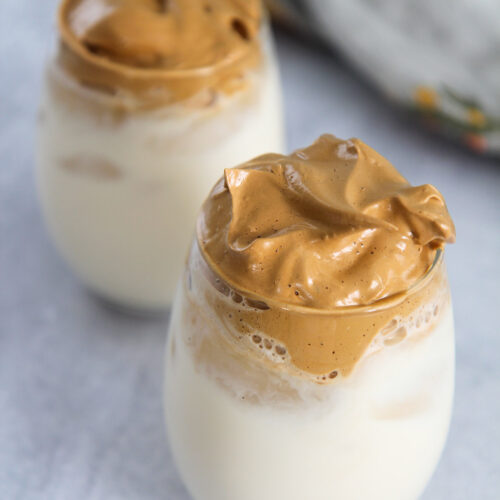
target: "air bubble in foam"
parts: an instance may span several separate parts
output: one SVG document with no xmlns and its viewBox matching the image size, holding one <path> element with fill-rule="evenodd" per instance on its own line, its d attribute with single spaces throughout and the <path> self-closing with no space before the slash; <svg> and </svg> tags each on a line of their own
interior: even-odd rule
<svg viewBox="0 0 500 500">
<path fill-rule="evenodd" d="M 392 319 L 383 327 L 364 355 L 368 355 L 384 347 L 389 347 L 398 344 L 404 340 L 414 336 L 429 329 L 438 317 L 442 309 L 441 305 L 435 301 L 433 301 L 421 306 L 408 317 L 404 318 L 398 316 Z"/>
<path fill-rule="evenodd" d="M 276 345 L 275 348 L 276 353 L 281 356 L 283 356 L 287 353 L 286 348 L 280 345 Z"/>
<path fill-rule="evenodd" d="M 399 343 L 405 339 L 407 335 L 407 331 L 405 327 L 401 326 L 391 334 L 384 339 L 384 345 L 389 346 L 394 345 Z"/>
<path fill-rule="evenodd" d="M 337 378 L 339 374 L 337 370 L 334 370 L 329 373 L 315 376 L 315 381 L 318 383 L 323 385 L 331 383 L 333 379 Z"/>
<path fill-rule="evenodd" d="M 381 331 L 381 332 L 382 335 L 386 335 L 390 333 L 396 328 L 398 324 L 398 320 L 397 318 L 393 318 Z"/>
</svg>

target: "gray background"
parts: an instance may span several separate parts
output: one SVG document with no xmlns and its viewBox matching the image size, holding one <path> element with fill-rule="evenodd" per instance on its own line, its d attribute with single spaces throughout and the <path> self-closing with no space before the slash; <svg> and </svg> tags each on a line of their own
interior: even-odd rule
<svg viewBox="0 0 500 500">
<path fill-rule="evenodd" d="M 33 174 L 34 123 L 43 63 L 51 45 L 55 1 L 0 0 L 0 499 L 188 499 L 175 471 L 165 442 L 161 398 L 163 348 L 167 319 L 146 320 L 124 316 L 97 303 L 67 270 L 50 244 L 37 207 Z M 332 132 L 342 137 L 358 136 L 390 159 L 413 183 L 434 183 L 444 193 L 457 227 L 458 243 L 449 248 L 447 257 L 455 308 L 457 343 L 456 403 L 450 435 L 442 461 L 423 499 L 491 500 L 500 498 L 500 337 L 498 332 L 500 261 L 500 161 L 477 157 L 420 130 L 412 120 L 390 106 L 326 51 L 279 33 L 277 38 L 287 110 L 289 149 L 307 145 L 322 132 Z"/>
</svg>

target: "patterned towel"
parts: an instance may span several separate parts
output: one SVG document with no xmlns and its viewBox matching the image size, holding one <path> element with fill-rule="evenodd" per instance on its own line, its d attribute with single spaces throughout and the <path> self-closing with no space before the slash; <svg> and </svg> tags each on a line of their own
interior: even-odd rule
<svg viewBox="0 0 500 500">
<path fill-rule="evenodd" d="M 487 0 L 356 0 L 267 0 L 272 13 L 277 19 L 313 32 L 334 46 L 387 96 L 414 111 L 432 128 L 460 141 L 477 152 L 500 153 L 500 24 L 500 2 Z"/>
</svg>

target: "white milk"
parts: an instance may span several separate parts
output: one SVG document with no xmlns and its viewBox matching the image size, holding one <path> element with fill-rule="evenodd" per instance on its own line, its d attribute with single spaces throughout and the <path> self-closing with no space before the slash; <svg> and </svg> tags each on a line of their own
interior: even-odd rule
<svg viewBox="0 0 500 500">
<path fill-rule="evenodd" d="M 450 419 L 454 385 L 454 333 L 451 304 L 446 289 L 439 307 L 425 303 L 419 318 L 412 316 L 406 326 L 406 339 L 399 338 L 396 329 L 393 336 L 377 336 L 368 352 L 349 376 L 338 377 L 329 384 L 320 385 L 282 371 L 275 373 L 251 355 L 239 355 L 221 334 L 221 325 L 206 305 L 203 293 L 187 292 L 184 284 L 179 289 L 173 312 L 167 347 L 165 396 L 167 425 L 171 447 L 181 475 L 195 500 L 414 500 L 418 498 L 433 473 L 445 442 Z M 198 344 L 210 336 L 217 339 L 210 350 Z"/>
</svg>

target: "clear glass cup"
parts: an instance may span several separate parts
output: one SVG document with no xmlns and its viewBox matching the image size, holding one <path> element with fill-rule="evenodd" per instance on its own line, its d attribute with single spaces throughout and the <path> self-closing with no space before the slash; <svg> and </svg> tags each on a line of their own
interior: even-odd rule
<svg viewBox="0 0 500 500">
<path fill-rule="evenodd" d="M 227 285 L 208 265 L 195 240 L 174 302 L 166 352 L 165 395 L 166 420 L 170 444 L 181 476 L 194 500 L 305 500 L 357 500 L 361 499 L 414 500 L 422 493 L 436 466 L 446 440 L 451 414 L 454 386 L 454 333 L 452 311 L 443 253 L 438 250 L 435 262 L 422 279 L 409 290 L 367 306 L 346 307 L 333 310 L 319 310 L 270 302 L 258 297 L 248 297 Z M 263 331 L 259 326 L 271 324 L 265 318 L 271 314 L 279 315 L 293 335 L 304 335 L 304 343 L 319 341 L 311 326 L 321 324 L 321 330 L 338 339 L 356 329 L 382 324 L 350 374 L 335 372 L 313 375 L 295 370 L 289 362 L 287 346 L 273 340 L 272 332 Z"/>
<path fill-rule="evenodd" d="M 112 92 L 108 88 L 88 85 L 71 75 L 61 63 L 68 57 L 62 44 L 47 65 L 45 87 L 40 106 L 38 126 L 37 168 L 38 188 L 44 216 L 56 247 L 77 275 L 94 291 L 107 300 L 132 309 L 161 310 L 171 303 L 193 230 L 197 211 L 206 194 L 225 168 L 267 151 L 281 151 L 285 148 L 279 73 L 268 22 L 264 17 L 258 34 L 261 53 L 259 64 L 238 76 L 238 90 L 228 94 L 208 86 L 186 99 L 161 106 L 154 105 L 148 100 L 135 99 Z M 172 72 L 172 79 L 182 80 L 185 89 L 198 85 L 200 78 L 210 80 L 217 68 Z"/>
</svg>

